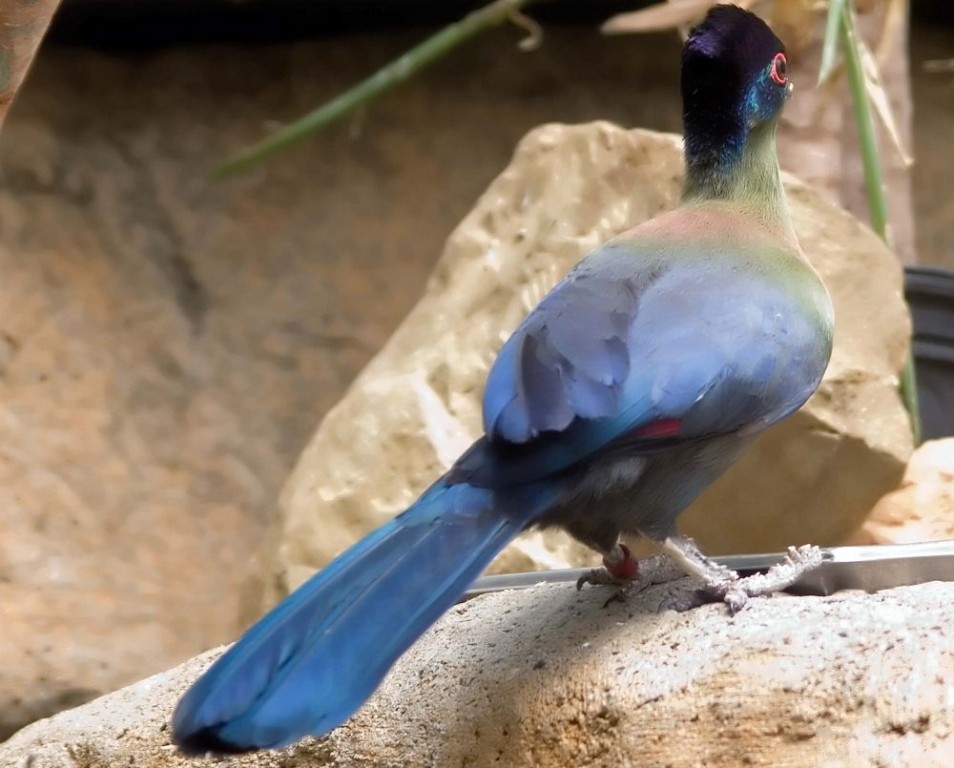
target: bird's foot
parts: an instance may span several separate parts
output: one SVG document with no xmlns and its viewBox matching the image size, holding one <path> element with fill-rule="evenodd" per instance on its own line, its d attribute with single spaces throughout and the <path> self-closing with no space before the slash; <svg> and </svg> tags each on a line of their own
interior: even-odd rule
<svg viewBox="0 0 954 768">
<path fill-rule="evenodd" d="M 626 545 L 617 543 L 612 550 L 603 557 L 603 567 L 591 570 L 579 578 L 577 582 L 577 590 L 582 589 L 584 584 L 599 585 L 611 585 L 620 586 L 634 581 L 638 578 L 639 568 L 637 562 Z"/>
<path fill-rule="evenodd" d="M 629 548 L 618 542 L 610 553 L 603 556 L 603 567 L 590 570 L 577 580 L 577 589 L 581 590 L 585 584 L 597 586 L 616 586 L 619 590 L 606 602 L 619 601 L 624 601 L 635 588 L 638 592 L 642 587 L 636 588 L 639 584 L 639 567 L 636 559 L 632 557 Z"/>
<path fill-rule="evenodd" d="M 702 577 L 705 583 L 703 588 L 686 597 L 674 600 L 664 606 L 678 611 L 687 610 L 707 603 L 724 602 L 733 616 L 743 608 L 750 597 L 764 596 L 788 588 L 805 574 L 820 566 L 824 560 L 823 553 L 817 546 L 805 545 L 800 547 L 789 547 L 783 560 L 764 573 L 757 573 L 743 578 L 736 573 L 721 566 L 723 573 L 720 577 L 714 573 L 708 574 L 717 578 Z"/>
<path fill-rule="evenodd" d="M 604 607 L 612 602 L 626 602 L 629 598 L 642 592 L 651 587 L 687 578 L 685 572 L 673 559 L 664 555 L 659 555 L 640 561 L 638 574 L 630 579 L 622 580 L 612 576 L 606 568 L 592 569 L 576 582 L 579 590 L 585 584 L 617 586 L 617 590 L 604 602 Z"/>
</svg>

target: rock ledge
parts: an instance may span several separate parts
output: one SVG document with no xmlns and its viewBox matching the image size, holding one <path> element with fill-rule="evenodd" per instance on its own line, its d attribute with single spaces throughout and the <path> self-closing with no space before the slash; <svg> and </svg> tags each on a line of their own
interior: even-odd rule
<svg viewBox="0 0 954 768">
<path fill-rule="evenodd" d="M 845 593 L 826 598 L 780 596 L 753 601 L 733 619 L 718 605 L 681 614 L 657 611 L 662 600 L 692 586 L 686 579 L 647 590 L 624 603 L 604 603 L 603 588 L 578 593 L 570 584 L 488 595 L 456 607 L 400 660 L 383 686 L 350 722 L 322 741 L 310 740 L 282 752 L 241 756 L 226 762 L 235 768 L 294 766 L 396 766 L 583 768 L 726 766 L 947 766 L 954 751 L 954 584 L 933 583 L 875 594 Z M 153 768 L 196 765 L 170 747 L 166 722 L 178 696 L 217 653 L 213 651 L 168 672 L 25 728 L 0 748 L 0 765 L 36 768 L 88 768 L 125 765 Z"/>
</svg>

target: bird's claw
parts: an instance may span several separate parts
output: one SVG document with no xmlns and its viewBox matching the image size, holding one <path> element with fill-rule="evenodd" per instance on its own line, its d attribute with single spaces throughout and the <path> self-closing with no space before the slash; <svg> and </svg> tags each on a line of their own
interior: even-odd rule
<svg viewBox="0 0 954 768">
<path fill-rule="evenodd" d="M 688 593 L 670 597 L 661 603 L 659 610 L 662 612 L 670 610 L 681 613 L 709 604 L 724 602 L 733 616 L 742 609 L 747 602 L 749 596 L 744 588 L 740 588 L 738 583 L 728 582 L 724 585 L 710 586 L 696 589 Z"/>
<path fill-rule="evenodd" d="M 614 586 L 618 589 L 605 601 L 604 608 L 613 602 L 626 602 L 629 598 L 646 590 L 651 587 L 685 578 L 686 575 L 673 560 L 665 556 L 656 556 L 642 562 L 638 572 L 629 578 L 621 578 L 615 575 L 606 568 L 596 568 L 587 572 L 577 580 L 577 589 L 580 590 L 586 584 L 601 586 Z M 683 610 L 712 601 L 711 598 L 705 598 L 688 605 Z"/>
<path fill-rule="evenodd" d="M 674 610 L 681 612 L 709 603 L 722 602 L 728 607 L 730 614 L 734 615 L 744 608 L 749 598 L 769 595 L 789 587 L 805 574 L 820 566 L 824 560 L 823 552 L 815 545 L 805 545 L 800 547 L 789 547 L 783 560 L 770 568 L 767 572 L 743 577 L 734 574 L 726 578 L 709 582 L 702 589 L 696 590 L 688 596 L 684 595 L 667 601 L 661 606 L 661 610 Z"/>
<path fill-rule="evenodd" d="M 734 615 L 743 609 L 750 596 L 755 596 L 756 593 L 750 593 L 746 587 L 744 577 L 736 580 L 729 581 L 714 588 L 706 588 L 701 591 L 709 594 L 711 602 L 722 602 L 727 606 L 730 615 Z"/>
<path fill-rule="evenodd" d="M 620 579 L 614 576 L 604 568 L 597 568 L 589 571 L 577 580 L 577 589 L 581 590 L 585 584 L 597 586 L 615 586 L 616 588 L 603 604 L 604 609 L 614 602 L 625 603 L 630 597 L 642 591 L 652 585 L 651 581 L 645 580 L 637 576 L 630 579 Z"/>
<path fill-rule="evenodd" d="M 639 569 L 637 561 L 633 558 L 629 548 L 624 544 L 618 542 L 603 558 L 603 567 L 590 570 L 577 580 L 577 591 L 581 590 L 584 584 L 611 586 L 617 586 L 622 590 L 627 588 L 639 579 Z"/>
<path fill-rule="evenodd" d="M 592 569 L 580 576 L 576 583 L 578 591 L 582 590 L 584 585 L 603 586 L 611 586 L 624 587 L 629 581 L 620 579 L 614 576 L 605 568 L 601 567 Z"/>
</svg>

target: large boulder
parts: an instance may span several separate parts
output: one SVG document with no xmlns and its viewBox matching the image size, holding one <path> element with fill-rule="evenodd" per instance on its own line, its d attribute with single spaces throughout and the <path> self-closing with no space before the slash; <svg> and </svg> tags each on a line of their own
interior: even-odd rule
<svg viewBox="0 0 954 768">
<path fill-rule="evenodd" d="M 520 143 L 512 163 L 492 184 L 450 238 L 422 299 L 325 420 L 302 455 L 283 493 L 265 601 L 270 604 L 368 530 L 405 507 L 468 446 L 480 432 L 480 402 L 485 376 L 499 346 L 530 308 L 588 251 L 615 234 L 678 204 L 683 170 L 679 137 L 597 123 L 577 126 L 549 125 L 533 131 Z M 896 486 L 912 446 L 909 422 L 896 390 L 910 332 L 899 263 L 879 239 L 852 217 L 788 176 L 785 182 L 801 244 L 831 290 L 837 316 L 834 354 L 821 389 L 800 413 L 762 436 L 750 453 L 683 516 L 682 527 L 712 553 L 779 549 L 794 543 L 836 544 L 856 528 L 879 496 Z M 591 561 L 593 555 L 558 532 L 526 534 L 505 552 L 496 568 L 557 567 Z"/>
<path fill-rule="evenodd" d="M 290 766 L 392 768 L 407 766 L 545 768 L 695 767 L 774 766 L 948 766 L 954 750 L 954 707 L 949 696 L 954 674 L 954 584 L 938 583 L 889 590 L 879 594 L 848 593 L 829 597 L 755 599 L 734 619 L 718 604 L 681 614 L 657 611 L 661 602 L 692 588 L 688 578 L 606 605 L 604 588 L 577 592 L 572 585 L 552 585 L 485 596 L 454 608 L 399 661 L 380 689 L 350 721 L 323 740 L 307 740 L 285 751 L 236 756 L 221 764 L 239 768 Z M 184 768 L 200 764 L 179 754 L 170 743 L 168 720 L 177 699 L 216 654 L 211 652 L 170 671 L 24 729 L 0 748 L 0 766 Z"/>
</svg>

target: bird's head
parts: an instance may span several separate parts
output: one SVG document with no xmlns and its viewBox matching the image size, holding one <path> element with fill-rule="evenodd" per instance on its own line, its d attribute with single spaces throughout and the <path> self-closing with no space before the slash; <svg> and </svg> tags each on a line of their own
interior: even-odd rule
<svg viewBox="0 0 954 768">
<path fill-rule="evenodd" d="M 717 5 L 710 10 L 702 23 L 692 30 L 683 50 L 681 86 L 687 154 L 703 162 L 721 163 L 742 152 L 750 133 L 761 125 L 774 124 L 792 90 L 788 76 L 784 45 L 763 21 L 754 14 L 732 5 Z M 705 157 L 714 154 L 722 157 Z"/>
</svg>

